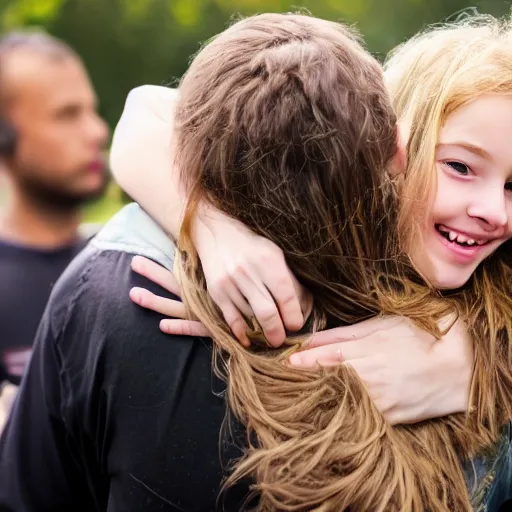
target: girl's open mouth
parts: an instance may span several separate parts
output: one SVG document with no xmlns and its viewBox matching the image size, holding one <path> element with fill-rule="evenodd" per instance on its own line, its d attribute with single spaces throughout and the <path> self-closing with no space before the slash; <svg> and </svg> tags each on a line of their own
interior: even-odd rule
<svg viewBox="0 0 512 512">
<path fill-rule="evenodd" d="M 488 244 L 492 240 L 487 238 L 482 238 L 472 237 L 461 233 L 455 230 L 449 228 L 441 224 L 436 224 L 435 227 L 439 234 L 446 239 L 449 243 L 459 245 L 457 246 L 470 248 L 473 247 L 480 247 Z"/>
</svg>

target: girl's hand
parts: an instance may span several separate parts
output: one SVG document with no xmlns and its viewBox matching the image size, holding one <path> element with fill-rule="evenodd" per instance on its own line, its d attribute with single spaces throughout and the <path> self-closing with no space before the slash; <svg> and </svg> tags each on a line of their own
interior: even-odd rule
<svg viewBox="0 0 512 512">
<path fill-rule="evenodd" d="M 311 312 L 312 300 L 310 293 L 297 280 L 287 265 L 283 252 L 276 244 L 254 233 L 241 223 L 212 208 L 201 211 L 194 228 L 193 239 L 199 255 L 210 295 L 222 312 L 225 320 L 236 337 L 246 346 L 249 342 L 245 333 L 249 330 L 245 318 L 255 317 L 261 327 L 268 342 L 278 348 L 286 339 L 286 331 L 294 332 L 300 330 Z"/>
<path fill-rule="evenodd" d="M 290 364 L 300 368 L 311 368 L 317 366 L 350 365 L 366 385 L 372 399 L 377 407 L 391 423 L 413 423 L 467 410 L 473 363 L 473 345 L 464 323 L 458 320 L 439 342 L 404 317 L 387 317 L 368 320 L 355 325 L 336 328 L 316 333 L 303 351 L 293 354 L 290 358 Z"/>
<path fill-rule="evenodd" d="M 162 320 L 160 323 L 160 328 L 164 333 L 192 336 L 209 336 L 209 333 L 201 323 L 196 321 L 187 320 L 185 307 L 181 301 L 161 297 L 143 288 L 134 287 L 130 291 L 130 297 L 133 302 L 140 306 L 157 312 L 161 314 L 172 318 Z M 181 291 L 178 283 L 170 271 L 149 259 L 139 256 L 135 256 L 132 260 L 132 269 L 136 272 L 150 280 L 177 296 L 181 297 Z"/>
<path fill-rule="evenodd" d="M 289 360 L 291 364 L 300 368 L 328 367 L 343 364 L 350 365 L 366 385 L 376 406 L 391 424 L 412 423 L 467 410 L 473 359 L 472 342 L 462 321 L 458 321 L 439 342 L 403 317 L 387 317 L 368 320 L 355 325 L 331 329 L 314 334 L 305 349 L 292 355 Z M 200 322 L 186 320 L 185 309 L 180 301 L 160 297 L 142 288 L 133 288 L 130 292 L 131 300 L 141 306 L 173 318 L 160 321 L 160 329 L 167 334 L 195 336 L 209 336 L 209 332 Z M 136 255 L 132 262 L 132 269 L 174 294 L 180 296 L 179 286 L 172 273 L 150 260 Z"/>
</svg>

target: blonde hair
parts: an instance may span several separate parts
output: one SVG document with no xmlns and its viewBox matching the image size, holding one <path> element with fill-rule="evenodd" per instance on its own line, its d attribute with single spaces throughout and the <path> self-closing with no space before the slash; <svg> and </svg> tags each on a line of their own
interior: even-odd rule
<svg viewBox="0 0 512 512">
<path fill-rule="evenodd" d="M 296 350 L 300 339 L 288 340 L 294 347 L 276 351 L 255 343 L 250 351 L 240 346 L 208 294 L 202 269 L 191 236 L 191 219 L 200 200 L 205 200 L 281 246 L 291 269 L 312 292 L 315 300 L 310 330 L 355 322 L 383 313 L 405 315 L 439 337 L 438 321 L 449 313 L 466 311 L 464 296 L 455 300 L 436 297 L 409 267 L 407 258 L 400 252 L 396 231 L 398 203 L 386 170 L 396 150 L 396 120 L 387 95 L 380 65 L 360 47 L 357 36 L 341 25 L 300 15 L 266 14 L 240 21 L 200 51 L 183 80 L 176 118 L 178 161 L 190 196 L 180 236 L 176 264 L 186 306 L 213 333 L 215 369 L 226 379 L 228 408 L 247 428 L 248 449 L 225 484 L 230 485 L 248 476 L 254 480 L 253 490 L 259 494 L 259 511 L 337 511 L 346 510 L 456 511 L 469 509 L 469 497 L 459 461 L 495 440 L 505 412 L 488 405 L 481 425 L 456 415 L 416 425 L 391 427 L 374 406 L 361 380 L 345 365 L 329 370 L 302 371 L 285 364 L 290 350 Z M 494 330 L 495 320 L 489 316 L 485 324 Z"/>
<path fill-rule="evenodd" d="M 408 162 L 404 180 L 400 184 L 400 209 L 398 227 L 406 247 L 417 242 L 425 231 L 428 212 L 435 188 L 435 155 L 441 127 L 449 115 L 462 106 L 485 94 L 512 94 L 512 23 L 509 19 L 497 20 L 491 16 L 467 14 L 454 24 L 439 25 L 417 35 L 391 51 L 384 65 L 385 81 L 399 122 L 407 133 L 408 147 Z"/>
<path fill-rule="evenodd" d="M 387 86 L 398 118 L 408 133 L 408 164 L 400 184 L 400 211 L 398 217 L 398 226 L 406 247 L 418 242 L 425 229 L 425 224 L 436 187 L 436 148 L 443 123 L 457 109 L 486 94 L 501 94 L 512 95 L 512 21 L 508 18 L 499 20 L 488 15 L 464 15 L 456 24 L 440 25 L 413 38 L 393 51 L 384 65 Z M 475 342 L 475 365 L 470 405 L 474 425 L 484 424 L 492 430 L 512 418 L 511 347 L 509 343 L 512 333 L 512 242 L 508 241 L 482 264 L 458 296 Z"/>
</svg>

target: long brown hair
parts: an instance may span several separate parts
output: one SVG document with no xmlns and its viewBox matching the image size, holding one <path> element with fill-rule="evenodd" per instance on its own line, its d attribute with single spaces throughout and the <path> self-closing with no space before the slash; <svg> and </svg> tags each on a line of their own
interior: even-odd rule
<svg viewBox="0 0 512 512">
<path fill-rule="evenodd" d="M 285 359 L 301 338 L 288 340 L 293 347 L 278 351 L 256 344 L 249 351 L 238 344 L 207 292 L 204 276 L 190 236 L 191 220 L 201 199 L 248 225 L 255 232 L 279 244 L 293 273 L 314 295 L 314 308 L 308 330 L 356 322 L 381 313 L 406 315 L 437 336 L 439 318 L 461 310 L 455 301 L 439 298 L 414 274 L 401 250 L 395 230 L 399 204 L 386 170 L 396 152 L 396 119 L 386 91 L 380 65 L 362 47 L 355 33 L 341 25 L 301 15 L 265 14 L 239 21 L 202 49 L 181 82 L 181 98 L 176 113 L 177 161 L 190 197 L 179 241 L 180 254 L 176 262 L 187 308 L 210 329 L 215 343 L 215 367 L 228 383 L 228 407 L 247 428 L 248 447 L 245 456 L 237 462 L 226 486 L 246 476 L 252 476 L 262 511 L 293 511 L 390 510 L 467 510 L 470 502 L 458 458 L 493 440 L 495 427 L 473 433 L 462 414 L 418 425 L 392 428 L 375 408 L 358 376 L 345 365 L 332 370 L 301 371 L 288 366 Z"/>
</svg>

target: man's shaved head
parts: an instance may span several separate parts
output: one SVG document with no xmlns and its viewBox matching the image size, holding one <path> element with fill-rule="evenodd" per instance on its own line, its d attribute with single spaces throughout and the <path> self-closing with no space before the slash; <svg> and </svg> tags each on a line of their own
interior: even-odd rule
<svg viewBox="0 0 512 512">
<path fill-rule="evenodd" d="M 13 71 L 17 74 L 25 68 L 31 71 L 35 71 L 33 64 L 36 60 L 47 59 L 53 61 L 60 61 L 64 59 L 74 58 L 80 60 L 78 54 L 68 45 L 64 42 L 50 35 L 40 31 L 28 30 L 18 30 L 6 33 L 0 39 L 0 115 L 4 115 L 9 102 L 16 91 L 16 87 L 10 87 L 9 80 Z M 15 70 L 10 69 L 14 66 Z"/>
<path fill-rule="evenodd" d="M 0 55 L 4 54 L 10 51 L 20 49 L 27 49 L 39 54 L 54 57 L 73 56 L 77 57 L 76 52 L 68 45 L 64 42 L 46 33 L 38 31 L 29 31 L 31 30 L 22 31 L 18 30 L 7 33 L 0 38 Z"/>
</svg>

